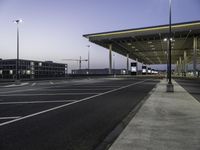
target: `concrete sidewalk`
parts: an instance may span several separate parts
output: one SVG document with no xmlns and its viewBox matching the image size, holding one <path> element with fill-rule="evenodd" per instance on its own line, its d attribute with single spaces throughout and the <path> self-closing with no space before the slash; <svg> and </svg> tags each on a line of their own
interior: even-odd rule
<svg viewBox="0 0 200 150">
<path fill-rule="evenodd" d="M 173 81 L 175 92 L 173 93 L 166 93 L 166 80 L 162 80 L 157 86 L 155 90 L 151 96 L 147 100 L 135 116 L 110 148 L 109 150 L 200 150 L 200 103 L 174 81 Z"/>
</svg>

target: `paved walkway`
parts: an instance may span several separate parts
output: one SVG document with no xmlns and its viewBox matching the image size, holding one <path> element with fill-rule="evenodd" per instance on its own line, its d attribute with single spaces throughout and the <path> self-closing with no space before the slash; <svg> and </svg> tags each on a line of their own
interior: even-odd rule
<svg viewBox="0 0 200 150">
<path fill-rule="evenodd" d="M 166 93 L 166 80 L 162 80 L 157 86 L 154 92 L 144 104 L 139 111 L 121 134 L 110 148 L 109 150 L 200 150 L 200 103 L 174 81 L 173 81 L 175 92 L 173 93 Z"/>
</svg>

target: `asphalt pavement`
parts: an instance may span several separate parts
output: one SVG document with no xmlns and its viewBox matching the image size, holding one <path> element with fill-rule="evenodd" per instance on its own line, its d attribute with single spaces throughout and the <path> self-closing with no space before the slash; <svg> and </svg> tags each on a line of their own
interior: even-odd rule
<svg viewBox="0 0 200 150">
<path fill-rule="evenodd" d="M 195 79 L 195 78 L 193 79 L 176 79 L 177 82 L 186 90 L 188 91 L 186 92 L 189 92 L 194 98 L 200 102 L 200 79 Z"/>
<path fill-rule="evenodd" d="M 105 139 L 139 103 L 143 100 L 159 81 L 158 79 L 111 78 L 103 79 L 87 79 L 71 81 L 56 81 L 34 82 L 23 84 L 10 84 L 0 86 L 0 149 L 3 150 L 81 150 L 90 150 L 97 149 Z"/>
</svg>

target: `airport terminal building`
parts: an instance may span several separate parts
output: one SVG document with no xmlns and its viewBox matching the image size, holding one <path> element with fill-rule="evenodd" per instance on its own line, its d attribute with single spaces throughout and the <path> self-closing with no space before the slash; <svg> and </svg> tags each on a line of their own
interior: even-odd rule
<svg viewBox="0 0 200 150">
<path fill-rule="evenodd" d="M 55 63 L 52 61 L 47 61 L 41 62 L 43 61 L 37 61 L 29 60 L 19 59 L 18 64 L 18 75 L 19 79 L 33 79 L 48 78 L 65 77 L 68 72 L 68 66 L 67 64 Z M 17 68 L 17 59 L 4 59 L 6 60 L 0 59 L 0 78 L 3 79 L 16 79 L 17 75 L 16 76 Z"/>
<path fill-rule="evenodd" d="M 145 75 L 150 65 L 159 65 L 168 64 L 169 40 L 171 44 L 171 64 L 175 66 L 174 74 L 188 76 L 186 75 L 191 75 L 195 77 L 199 76 L 200 72 L 200 68 L 198 67 L 200 63 L 200 21 L 176 23 L 171 25 L 171 38 L 169 38 L 169 24 L 156 26 L 138 28 L 122 30 L 113 31 L 97 33 L 88 34 L 82 35 L 86 38 L 91 42 L 104 48 L 108 49 L 109 53 L 109 74 L 111 74 L 112 68 L 112 51 L 122 55 L 126 57 L 127 61 L 127 73 L 130 68 L 129 64 L 129 58 L 134 60 L 143 64 L 142 70 Z M 135 75 L 138 71 L 136 65 L 138 64 L 133 64 L 132 69 L 131 67 L 132 72 L 135 71 Z"/>
</svg>

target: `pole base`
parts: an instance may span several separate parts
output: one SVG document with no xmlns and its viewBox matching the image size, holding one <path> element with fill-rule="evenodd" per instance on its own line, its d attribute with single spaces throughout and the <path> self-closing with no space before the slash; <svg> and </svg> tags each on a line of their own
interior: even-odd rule
<svg viewBox="0 0 200 150">
<path fill-rule="evenodd" d="M 169 82 L 166 86 L 166 92 L 174 92 L 174 87 L 172 83 L 170 84 Z"/>
</svg>

